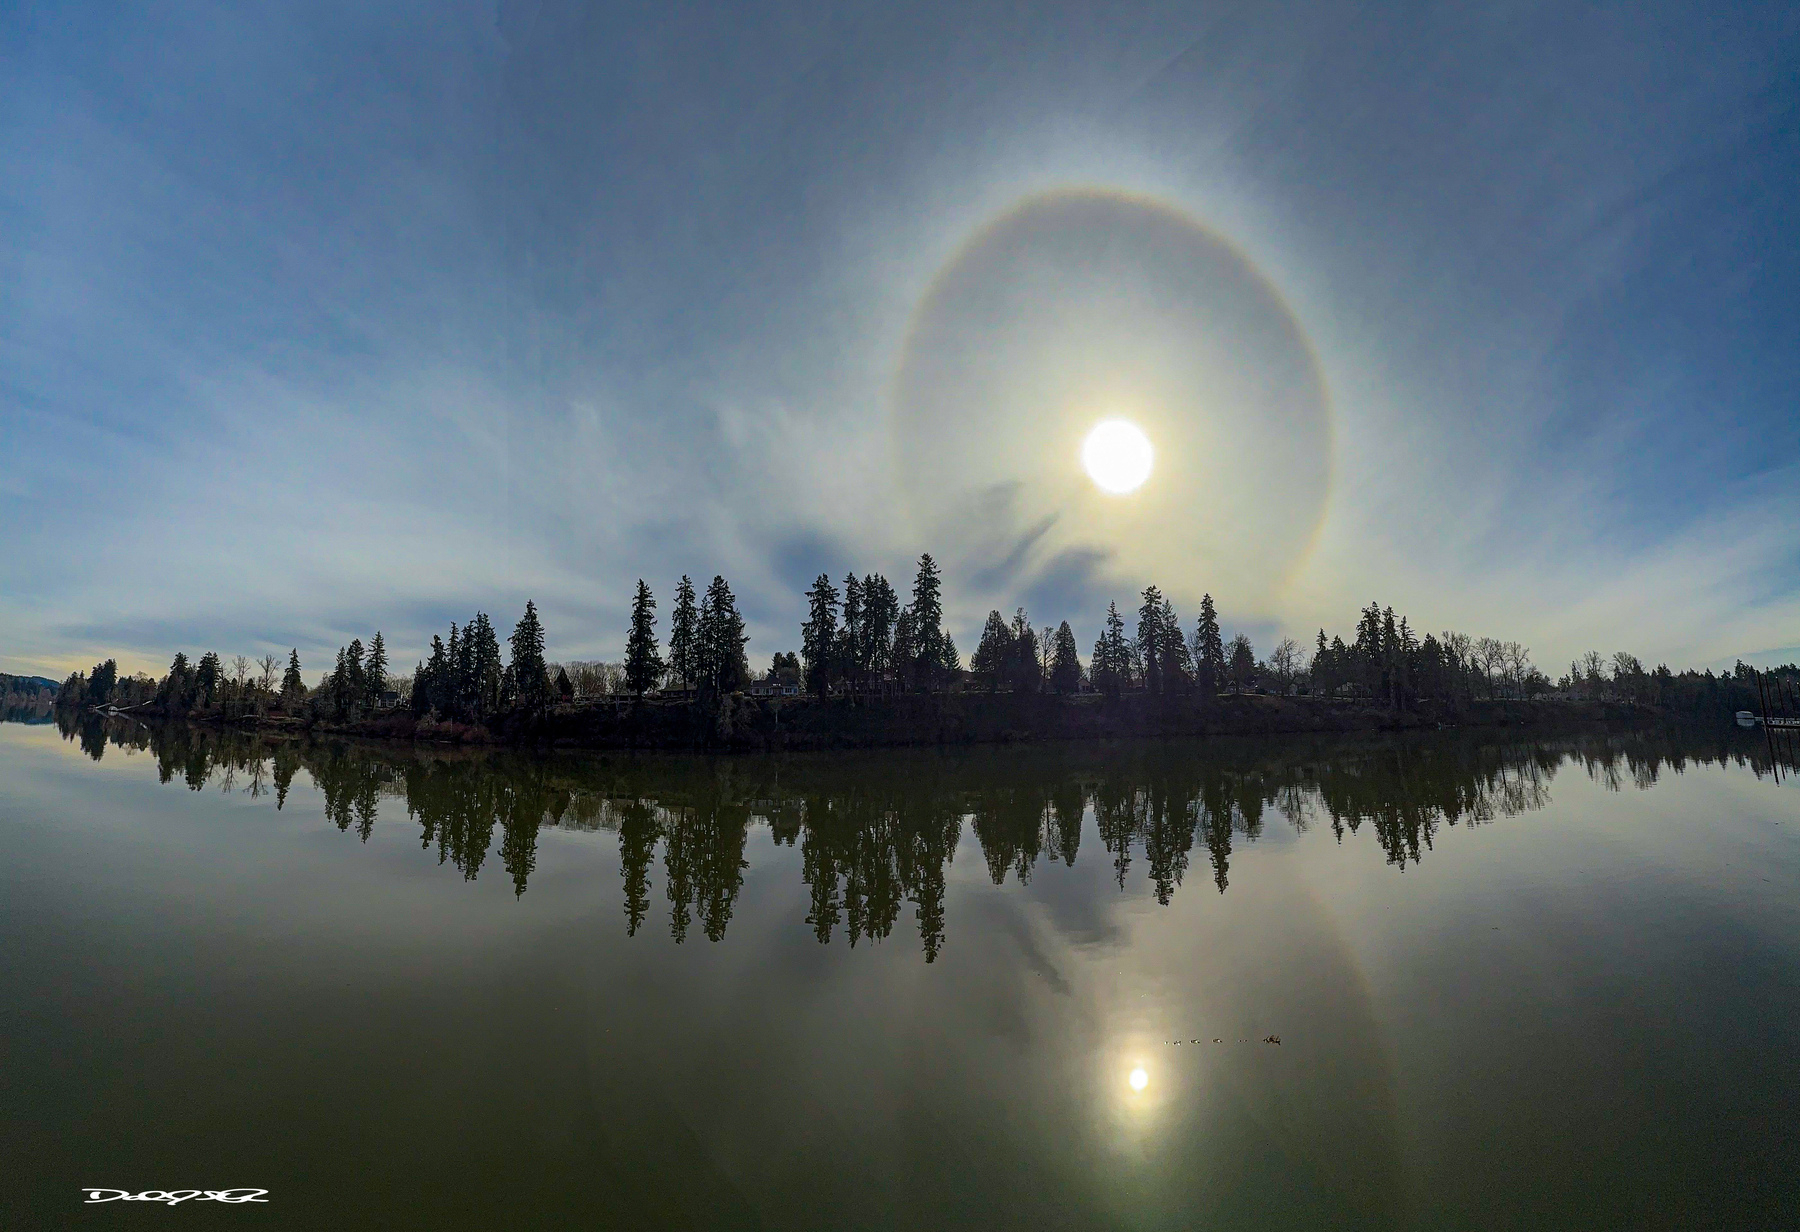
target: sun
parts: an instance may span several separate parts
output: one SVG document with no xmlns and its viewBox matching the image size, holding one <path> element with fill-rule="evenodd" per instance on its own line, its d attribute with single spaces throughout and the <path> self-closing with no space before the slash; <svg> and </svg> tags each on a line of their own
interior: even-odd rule
<svg viewBox="0 0 1800 1232">
<path fill-rule="evenodd" d="M 1142 1068 L 1135 1068 L 1129 1074 L 1128 1081 L 1131 1088 L 1135 1091 L 1143 1091 L 1148 1084 L 1148 1075 L 1146 1070 Z"/>
<path fill-rule="evenodd" d="M 1150 476 L 1153 460 L 1153 449 L 1147 436 L 1135 425 L 1123 419 L 1108 419 L 1097 424 L 1087 435 L 1081 447 L 1081 464 L 1098 487 L 1109 494 L 1122 495 L 1138 489 Z"/>
</svg>

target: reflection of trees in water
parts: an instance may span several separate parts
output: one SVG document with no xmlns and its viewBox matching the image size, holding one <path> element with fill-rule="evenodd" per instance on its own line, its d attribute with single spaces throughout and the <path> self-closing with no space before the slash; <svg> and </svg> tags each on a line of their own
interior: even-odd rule
<svg viewBox="0 0 1800 1232">
<path fill-rule="evenodd" d="M 1592 780 L 1613 792 L 1622 791 L 1627 781 L 1640 790 L 1654 786 L 1664 772 L 1680 775 L 1691 765 L 1735 763 L 1749 767 L 1760 778 L 1779 767 L 1782 778 L 1800 771 L 1800 743 L 1792 734 L 1730 729 L 1701 729 L 1683 739 L 1651 743 L 1631 739 L 1629 734 L 1604 733 L 1582 742 L 1572 755 Z"/>
<path fill-rule="evenodd" d="M 570 812 L 570 791 L 542 771 L 500 775 L 478 761 L 413 760 L 403 766 L 397 782 L 410 816 L 421 826 L 421 846 L 429 850 L 435 843 L 440 864 L 448 862 L 474 881 L 491 848 L 496 825 L 501 829 L 500 857 L 503 869 L 511 876 L 517 895 L 522 895 L 536 863 L 536 844 L 542 824 L 557 825 Z M 386 768 L 365 749 L 343 749 L 332 764 L 346 775 L 346 786 L 373 807 L 378 792 L 388 781 Z M 327 797 L 327 817 L 332 816 L 331 787 L 319 781 Z"/>
<path fill-rule="evenodd" d="M 1389 862 L 1403 870 L 1432 849 L 1442 826 L 1476 825 L 1546 807 L 1557 769 L 1572 761 L 1608 790 L 1645 789 L 1692 766 L 1734 763 L 1760 776 L 1773 772 L 1769 746 L 1757 733 L 1602 733 L 1555 741 L 1502 743 L 1468 734 L 1372 741 L 1160 743 L 941 753 L 901 752 L 787 759 L 599 758 L 266 741 L 253 734 L 72 716 L 58 719 L 63 735 L 97 761 L 110 745 L 151 754 L 161 781 L 273 796 L 285 808 L 296 772 L 304 768 L 320 791 L 327 821 L 368 840 L 384 796 L 400 801 L 421 831 L 421 845 L 473 881 L 488 861 L 499 828 L 499 861 L 520 896 L 528 886 L 543 826 L 617 833 L 627 934 L 635 935 L 649 916 L 658 851 L 673 939 L 683 942 L 695 921 L 710 941 L 723 938 L 742 885 L 749 828 L 765 824 L 776 843 L 799 847 L 802 878 L 810 890 L 806 923 L 822 944 L 842 932 L 850 944 L 887 940 L 909 903 L 928 962 L 944 945 L 947 871 L 967 824 L 995 886 L 1028 883 L 1041 861 L 1075 863 L 1089 811 L 1121 890 L 1138 859 L 1157 902 L 1168 905 L 1201 847 L 1218 891 L 1227 889 L 1234 846 L 1258 839 L 1271 809 L 1300 832 L 1326 820 L 1340 843 L 1367 825 Z"/>
<path fill-rule="evenodd" d="M 423 762 L 408 766 L 404 784 L 408 813 L 421 826 L 421 847 L 428 850 L 435 844 L 439 864 L 450 863 L 469 880 L 474 880 L 491 847 L 493 830 L 500 813 L 501 777 L 484 773 L 477 762 Z"/>
<path fill-rule="evenodd" d="M 1486 745 L 1461 742 L 1449 745 L 1399 746 L 1319 764 L 1314 771 L 1316 795 L 1340 842 L 1346 828 L 1354 835 L 1366 821 L 1390 862 L 1403 869 L 1431 848 L 1440 825 L 1477 824 L 1545 807 L 1550 802 L 1549 783 L 1568 751 L 1567 744 Z"/>
<path fill-rule="evenodd" d="M 666 888 L 671 908 L 671 934 L 678 943 L 685 939 L 690 920 L 697 919 L 709 940 L 717 941 L 723 938 L 742 880 L 742 870 L 749 865 L 743 854 L 751 818 L 747 806 L 713 798 L 660 811 Z"/>
<path fill-rule="evenodd" d="M 1164 774 L 1134 766 L 1126 777 L 1109 777 L 1096 782 L 1091 793 L 1102 844 L 1112 856 L 1115 881 L 1124 889 L 1135 849 L 1141 849 L 1148 866 L 1147 875 L 1158 902 L 1167 905 L 1184 877 L 1195 841 L 1205 845 L 1215 884 L 1222 893 L 1226 889 L 1234 833 L 1252 842 L 1262 833 L 1262 812 L 1275 790 L 1264 772 L 1221 764 L 1192 763 Z"/>
<path fill-rule="evenodd" d="M 808 921 L 821 944 L 829 941 L 842 921 L 850 945 L 860 940 L 880 941 L 890 936 L 905 903 L 912 902 L 927 961 L 934 960 L 943 943 L 945 872 L 961 834 L 965 802 L 924 792 L 856 784 L 841 793 L 804 796 L 797 818 L 803 878 L 811 890 Z M 1015 860 L 1016 838 L 997 833 L 987 861 L 997 883 Z"/>
</svg>

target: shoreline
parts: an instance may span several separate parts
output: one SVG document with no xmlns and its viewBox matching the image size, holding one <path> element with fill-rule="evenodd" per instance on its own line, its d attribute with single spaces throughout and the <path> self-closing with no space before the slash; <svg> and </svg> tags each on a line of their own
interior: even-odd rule
<svg viewBox="0 0 1800 1232">
<path fill-rule="evenodd" d="M 402 711 L 346 721 L 283 715 L 168 714 L 146 709 L 90 714 L 227 728 L 277 738 L 349 738 L 410 745 L 729 753 L 756 753 L 1082 742 L 1137 738 L 1294 736 L 1466 729 L 1552 731 L 1573 727 L 1679 721 L 1656 707 L 1617 701 L 1479 700 L 1458 707 L 1425 701 L 1413 710 L 1396 710 L 1349 700 L 1229 694 L 1204 705 L 1198 697 L 1128 694 L 1113 698 L 1091 695 L 944 693 L 877 699 L 819 698 L 755 699 L 732 695 L 711 706 L 695 702 L 586 701 L 556 704 L 540 716 L 507 715 L 487 724 L 440 721 Z"/>
</svg>

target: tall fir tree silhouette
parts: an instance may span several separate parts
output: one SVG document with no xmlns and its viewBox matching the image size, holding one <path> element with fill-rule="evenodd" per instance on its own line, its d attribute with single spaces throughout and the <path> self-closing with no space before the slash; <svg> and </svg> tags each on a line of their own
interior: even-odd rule
<svg viewBox="0 0 1800 1232">
<path fill-rule="evenodd" d="M 284 704 L 292 704 L 304 698 L 306 691 L 302 675 L 301 665 L 296 648 L 291 648 L 289 663 L 283 677 L 280 691 Z"/>
<path fill-rule="evenodd" d="M 802 654 L 807 689 L 817 696 L 824 696 L 832 681 L 839 648 L 838 623 L 839 594 L 828 576 L 822 573 L 806 593 L 809 617 L 802 627 Z"/>
<path fill-rule="evenodd" d="M 1096 642 L 1090 664 L 1090 673 L 1094 687 L 1111 697 L 1117 697 L 1122 689 L 1130 685 L 1130 654 L 1124 630 L 1124 622 L 1117 610 L 1116 603 L 1109 603 L 1101 634 Z"/>
<path fill-rule="evenodd" d="M 549 683 L 544 656 L 545 636 L 534 602 L 528 601 L 525 611 L 509 640 L 511 655 L 510 666 L 520 708 L 530 713 L 541 712 L 548 702 Z"/>
<path fill-rule="evenodd" d="M 1164 633 L 1162 622 L 1162 597 L 1158 588 L 1151 584 L 1142 593 L 1137 633 L 1137 651 L 1143 665 L 1145 689 L 1149 692 L 1157 695 L 1163 691 L 1163 676 L 1162 672 Z"/>
<path fill-rule="evenodd" d="M 363 683 L 367 704 L 372 708 L 380 702 L 381 696 L 388 688 L 388 657 L 382 632 L 377 630 L 371 643 L 363 668 Z"/>
<path fill-rule="evenodd" d="M 1065 619 L 1057 628 L 1053 641 L 1053 654 L 1050 672 L 1050 686 L 1059 694 L 1070 695 L 1079 691 L 1081 670 L 1079 661 L 1077 644 L 1071 627 Z"/>
<path fill-rule="evenodd" d="M 668 671 L 684 688 L 694 683 L 698 676 L 698 614 L 693 583 L 685 574 L 679 583 L 672 615 Z"/>
<path fill-rule="evenodd" d="M 1203 596 L 1194 639 L 1193 654 L 1200 693 L 1207 699 L 1216 695 L 1225 675 L 1225 651 L 1213 598 L 1209 593 Z"/>
<path fill-rule="evenodd" d="M 864 594 L 861 582 L 852 571 L 844 579 L 842 614 L 843 621 L 838 640 L 837 671 L 839 677 L 847 682 L 853 694 L 861 688 L 865 672 Z"/>
<path fill-rule="evenodd" d="M 919 559 L 910 608 L 913 619 L 913 635 L 920 682 L 928 689 L 935 687 L 943 677 L 947 666 L 955 655 L 953 643 L 948 644 L 942 626 L 941 577 L 935 561 L 929 553 L 923 553 Z"/>
<path fill-rule="evenodd" d="M 646 583 L 639 578 L 633 601 L 626 650 L 625 674 L 628 688 L 638 700 L 661 679 L 665 669 L 654 630 L 655 616 L 655 601 Z"/>
<path fill-rule="evenodd" d="M 744 622 L 736 607 L 735 598 L 722 576 L 716 574 L 702 599 L 697 624 L 697 648 L 699 675 L 702 685 L 716 696 L 736 691 L 749 680 L 744 648 L 749 638 L 744 633 Z"/>
<path fill-rule="evenodd" d="M 971 670 L 990 692 L 996 692 L 1005 677 L 1013 653 L 1014 641 L 1012 632 L 999 610 L 992 610 L 986 620 L 980 640 L 970 662 Z"/>
<path fill-rule="evenodd" d="M 863 635 L 865 646 L 865 669 L 874 682 L 879 683 L 893 668 L 893 645 L 895 626 L 899 613 L 898 597 L 892 586 L 882 575 L 870 574 L 865 576 L 862 589 L 863 607 Z"/>
</svg>

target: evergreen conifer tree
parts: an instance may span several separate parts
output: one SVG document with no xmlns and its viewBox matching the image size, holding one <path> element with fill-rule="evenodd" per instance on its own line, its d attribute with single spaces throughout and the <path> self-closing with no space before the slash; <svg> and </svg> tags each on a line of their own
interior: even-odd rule
<svg viewBox="0 0 1800 1232">
<path fill-rule="evenodd" d="M 280 691 L 284 706 L 289 707 L 304 699 L 306 692 L 301 666 L 296 647 L 291 649 L 289 663 L 283 677 Z"/>
<path fill-rule="evenodd" d="M 916 625 L 910 606 L 901 607 L 896 617 L 890 657 L 893 671 L 901 689 L 915 687 L 918 672 L 917 663 L 919 652 Z"/>
<path fill-rule="evenodd" d="M 1400 683 L 1400 638 L 1393 609 L 1390 605 L 1384 610 L 1381 628 L 1379 695 L 1391 708 L 1398 708 Z"/>
<path fill-rule="evenodd" d="M 1381 612 L 1378 604 L 1372 603 L 1360 611 L 1356 639 L 1351 648 L 1355 682 L 1366 688 L 1371 696 L 1379 698 L 1384 694 L 1382 674 L 1384 656 Z"/>
<path fill-rule="evenodd" d="M 548 699 L 549 682 L 544 656 L 545 634 L 533 602 L 528 601 L 525 611 L 509 640 L 511 652 L 511 669 L 517 694 L 517 704 L 529 714 L 543 711 Z"/>
<path fill-rule="evenodd" d="M 878 683 L 892 670 L 894 631 L 899 612 L 898 597 L 892 586 L 881 574 L 865 575 L 862 590 L 863 602 L 864 668 L 872 680 Z"/>
<path fill-rule="evenodd" d="M 371 643 L 363 668 L 365 694 L 368 705 L 372 708 L 380 702 L 381 696 L 388 688 L 388 658 L 382 633 L 378 629 Z"/>
<path fill-rule="evenodd" d="M 638 700 L 660 680 L 666 669 L 660 654 L 654 630 L 655 616 L 655 601 L 646 583 L 640 578 L 633 601 L 626 650 L 625 672 L 627 685 Z"/>
<path fill-rule="evenodd" d="M 1010 629 L 1011 646 L 1007 664 L 1007 678 L 1010 685 L 1016 692 L 1037 692 L 1042 684 L 1038 634 L 1032 626 L 1024 608 L 1018 607 Z"/>
<path fill-rule="evenodd" d="M 117 664 L 115 659 L 109 659 L 96 665 L 88 676 L 85 687 L 85 700 L 91 705 L 104 705 L 111 700 L 117 681 Z"/>
<path fill-rule="evenodd" d="M 346 688 L 345 705 L 358 706 L 366 704 L 367 696 L 366 675 L 364 661 L 364 648 L 360 639 L 353 639 L 346 651 L 345 659 L 346 671 Z"/>
<path fill-rule="evenodd" d="M 1115 604 L 1110 602 L 1101 635 L 1096 642 L 1091 663 L 1091 675 L 1095 687 L 1111 697 L 1116 697 L 1129 683 L 1129 653 L 1122 619 Z"/>
<path fill-rule="evenodd" d="M 463 647 L 466 700 L 471 716 L 477 720 L 499 712 L 502 707 L 501 699 L 503 666 L 498 638 L 486 613 L 479 612 L 463 629 Z"/>
<path fill-rule="evenodd" d="M 1164 632 L 1162 622 L 1162 597 L 1158 588 L 1151 584 L 1142 593 L 1143 601 L 1139 609 L 1136 648 L 1143 666 L 1145 690 L 1155 695 L 1162 692 L 1163 678 L 1162 673 Z"/>
<path fill-rule="evenodd" d="M 347 651 L 341 647 L 337 653 L 334 669 L 329 678 L 329 700 L 334 712 L 341 718 L 345 713 L 350 686 Z"/>
<path fill-rule="evenodd" d="M 668 667 L 670 675 L 684 687 L 694 683 L 699 674 L 697 664 L 698 616 L 694 588 L 690 578 L 684 574 L 678 586 L 672 618 Z"/>
<path fill-rule="evenodd" d="M 1401 617 L 1398 621 L 1394 668 L 1396 676 L 1394 687 L 1397 704 L 1410 709 L 1416 707 L 1416 687 L 1420 647 L 1405 618 Z"/>
<path fill-rule="evenodd" d="M 1160 609 L 1160 643 L 1162 655 L 1161 671 L 1164 691 L 1185 694 L 1193 685 L 1193 667 L 1192 658 L 1181 630 L 1179 618 L 1170 600 L 1164 595 Z"/>
<path fill-rule="evenodd" d="M 447 716 L 465 717 L 467 658 L 462 635 L 457 624 L 453 621 L 449 629 L 446 651 L 444 679 L 442 683 L 444 711 Z"/>
<path fill-rule="evenodd" d="M 864 597 L 862 583 L 853 572 L 844 579 L 843 604 L 843 622 L 839 637 L 838 674 L 849 684 L 852 694 L 858 690 L 864 678 L 865 662 Z"/>
<path fill-rule="evenodd" d="M 177 652 L 172 661 L 170 670 L 160 683 L 157 693 L 157 701 L 177 710 L 186 710 L 191 671 L 189 661 L 184 652 Z"/>
<path fill-rule="evenodd" d="M 1209 699 L 1215 696 L 1225 677 L 1225 657 L 1221 631 L 1211 594 L 1204 594 L 1193 645 L 1193 655 L 1199 690 L 1203 698 Z"/>
<path fill-rule="evenodd" d="M 1229 645 L 1228 656 L 1229 675 L 1234 687 L 1240 691 L 1249 687 L 1256 677 L 1257 667 L 1255 653 L 1249 638 L 1240 632 L 1234 637 Z"/>
<path fill-rule="evenodd" d="M 448 660 L 447 649 L 442 639 L 434 633 L 428 658 L 422 666 L 416 678 L 412 696 L 413 709 L 421 715 L 435 710 L 442 715 L 445 710 L 444 683 Z"/>
<path fill-rule="evenodd" d="M 799 686 L 804 681 L 797 654 L 790 652 L 778 652 L 773 656 L 769 675 L 770 679 L 783 685 Z"/>
<path fill-rule="evenodd" d="M 1050 684 L 1058 694 L 1071 695 L 1079 691 L 1081 671 L 1077 644 L 1070 626 L 1066 620 L 1059 625 L 1053 639 L 1053 654 L 1050 673 Z"/>
<path fill-rule="evenodd" d="M 979 642 L 970 662 L 970 669 L 991 692 L 996 692 L 1005 676 L 1014 650 L 1013 634 L 998 610 L 991 610 L 987 619 Z"/>
<path fill-rule="evenodd" d="M 215 700 L 218 689 L 224 678 L 219 654 L 210 651 L 202 657 L 195 673 L 194 687 L 199 705 L 204 707 L 212 705 Z"/>
<path fill-rule="evenodd" d="M 913 616 L 919 682 L 929 689 L 935 686 L 949 664 L 955 659 L 953 643 L 946 654 L 946 639 L 942 626 L 941 580 L 937 565 L 929 553 L 923 553 L 919 559 L 910 608 Z"/>
<path fill-rule="evenodd" d="M 735 598 L 722 576 L 716 575 L 702 599 L 697 624 L 697 647 L 700 683 L 716 696 L 736 691 L 748 682 L 749 676 L 744 647 L 749 639 L 744 633 L 744 622 L 736 607 Z"/>
<path fill-rule="evenodd" d="M 1428 633 L 1419 647 L 1416 677 L 1416 688 L 1420 694 L 1438 698 L 1447 698 L 1446 676 L 1441 645 L 1435 637 Z"/>
<path fill-rule="evenodd" d="M 806 593 L 809 606 L 809 617 L 802 627 L 802 654 L 807 688 L 817 696 L 824 696 L 832 681 L 834 664 L 839 651 L 838 616 L 839 595 L 828 576 L 822 573 Z"/>
</svg>

